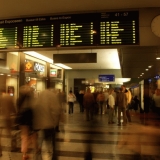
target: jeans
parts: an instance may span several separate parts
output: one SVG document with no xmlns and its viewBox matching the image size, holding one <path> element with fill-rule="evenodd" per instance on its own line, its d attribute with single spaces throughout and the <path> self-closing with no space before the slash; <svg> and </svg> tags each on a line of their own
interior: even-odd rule
<svg viewBox="0 0 160 160">
<path fill-rule="evenodd" d="M 69 114 L 73 113 L 73 110 L 74 102 L 68 102 L 69 106 Z"/>
</svg>

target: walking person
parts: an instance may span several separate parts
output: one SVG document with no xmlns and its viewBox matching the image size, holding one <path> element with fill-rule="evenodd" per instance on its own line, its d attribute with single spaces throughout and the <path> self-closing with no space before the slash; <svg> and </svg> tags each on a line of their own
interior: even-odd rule
<svg viewBox="0 0 160 160">
<path fill-rule="evenodd" d="M 114 123 L 113 119 L 114 109 L 115 104 L 115 100 L 112 94 L 113 94 L 114 90 L 112 89 L 109 90 L 108 103 L 109 107 L 109 111 L 108 124 L 113 124 Z"/>
<path fill-rule="evenodd" d="M 94 106 L 95 100 L 93 94 L 92 95 L 91 91 L 89 87 L 84 95 L 83 100 L 84 107 L 86 111 L 86 120 L 88 121 L 93 119 Z"/>
<path fill-rule="evenodd" d="M 1 141 L 2 131 L 3 129 L 7 130 L 8 133 L 11 139 L 11 132 L 12 128 L 11 130 L 12 125 L 11 120 L 11 114 L 16 114 L 16 110 L 14 105 L 13 98 L 7 94 L 6 95 L 5 91 L 1 90 L 0 93 L 0 118 L 1 116 L 0 121 L 0 125 L 1 123 L 0 128 L 1 126 L 0 133 L 0 157 L 2 156 L 2 152 Z M 13 148 L 14 146 L 12 144 L 12 140 L 11 143 L 11 150 L 15 148 Z"/>
<path fill-rule="evenodd" d="M 98 111 L 99 109 L 98 114 L 104 114 L 104 110 L 103 106 L 104 106 L 105 97 L 102 91 L 100 91 L 97 97 L 97 99 L 96 99 L 99 107 Z"/>
<path fill-rule="evenodd" d="M 126 94 L 127 100 L 126 115 L 128 123 L 129 122 L 131 122 L 131 118 L 130 111 L 129 111 L 132 97 L 130 90 L 127 90 L 124 84 L 123 86 L 122 84 L 121 89 L 122 87 L 122 92 L 124 92 Z"/>
<path fill-rule="evenodd" d="M 22 154 L 22 159 L 25 160 L 29 159 L 28 153 L 28 149 L 31 142 L 31 140 L 35 148 L 37 148 L 37 136 L 36 132 L 34 132 L 32 127 L 33 123 L 33 114 L 32 110 L 34 97 L 33 89 L 27 84 L 25 85 L 20 87 L 20 91 L 18 101 L 17 99 L 18 115 L 18 123 L 20 127 L 21 133 L 21 151 L 23 155 Z"/>
<path fill-rule="evenodd" d="M 126 112 L 127 102 L 127 98 L 126 94 L 122 91 L 122 88 L 120 88 L 120 91 L 117 95 L 116 101 L 118 108 L 118 124 L 120 127 L 121 123 L 121 111 L 123 114 L 123 123 L 121 124 L 126 125 Z"/>
<path fill-rule="evenodd" d="M 49 89 L 46 89 L 40 93 L 38 100 L 37 98 L 37 103 L 33 110 L 34 119 L 33 120 L 33 126 L 34 130 L 39 130 L 39 133 L 42 133 L 42 136 L 38 138 L 40 142 L 38 148 L 40 148 L 41 150 L 43 142 L 45 143 L 46 152 L 45 155 L 47 156 L 46 160 L 55 160 L 57 159 L 56 150 L 56 144 L 55 140 L 56 132 L 56 126 L 58 126 L 60 118 L 61 111 L 61 107 L 59 102 L 57 92 Z"/>
<path fill-rule="evenodd" d="M 76 97 L 73 92 L 72 94 L 72 91 L 69 91 L 68 98 L 69 112 L 69 114 L 73 114 L 74 103 L 76 99 Z"/>
</svg>

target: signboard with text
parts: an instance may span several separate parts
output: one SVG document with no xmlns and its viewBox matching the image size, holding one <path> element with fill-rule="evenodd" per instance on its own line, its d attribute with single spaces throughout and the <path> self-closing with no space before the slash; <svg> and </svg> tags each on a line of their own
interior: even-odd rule
<svg viewBox="0 0 160 160">
<path fill-rule="evenodd" d="M 135 45 L 139 44 L 139 11 L 118 11 L 116 12 L 111 12 L 91 13 L 77 14 L 48 16 L 36 17 L 9 19 L 0 20 L 0 48 L 18 47 L 23 48 L 29 48 L 54 47 L 61 46 L 59 47 L 82 46 L 91 46 L 114 45 Z"/>
<path fill-rule="evenodd" d="M 98 78 L 99 82 L 114 82 L 115 80 L 115 75 L 99 75 Z"/>
</svg>

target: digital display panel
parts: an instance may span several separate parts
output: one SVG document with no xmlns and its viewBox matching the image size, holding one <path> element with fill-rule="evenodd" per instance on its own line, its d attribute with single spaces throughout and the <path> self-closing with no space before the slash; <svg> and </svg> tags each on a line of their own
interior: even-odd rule
<svg viewBox="0 0 160 160">
<path fill-rule="evenodd" d="M 17 45 L 17 27 L 13 27 L 3 28 L 0 27 L 0 48 L 15 48 Z"/>
<path fill-rule="evenodd" d="M 24 26 L 23 31 L 23 46 L 24 48 L 33 47 L 49 47 L 53 46 L 53 41 L 54 29 L 54 25 L 50 24 L 52 25 L 40 25 L 28 26 Z"/>
<path fill-rule="evenodd" d="M 121 12 L 103 13 L 101 14 L 100 29 L 100 44 L 103 45 L 125 45 L 138 44 L 139 39 L 138 32 L 138 12 L 134 12 L 129 11 L 131 12 Z"/>
<path fill-rule="evenodd" d="M 139 45 L 139 11 L 119 11 L 117 12 L 107 12 L 75 14 L 63 15 L 54 15 L 50 16 L 34 17 L 14 19 L 8 19 L 0 20 L 0 48 L 16 47 L 17 43 L 20 48 L 24 48 L 61 47 L 92 46 L 127 45 Z"/>
<path fill-rule="evenodd" d="M 72 23 L 60 24 L 60 46 L 80 46 L 93 45 L 93 22 L 88 22 L 90 23 Z"/>
<path fill-rule="evenodd" d="M 108 44 L 112 45 L 113 44 L 135 44 L 136 42 L 135 24 L 135 21 L 109 21 L 107 22 L 101 22 L 100 25 L 100 44 Z"/>
</svg>

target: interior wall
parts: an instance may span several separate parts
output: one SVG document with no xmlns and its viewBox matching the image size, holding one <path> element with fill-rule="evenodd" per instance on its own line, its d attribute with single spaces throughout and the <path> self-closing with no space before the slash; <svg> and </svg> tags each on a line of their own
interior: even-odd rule
<svg viewBox="0 0 160 160">
<path fill-rule="evenodd" d="M 147 8 L 145 9 L 140 9 L 139 14 L 140 15 L 139 18 L 139 32 L 140 36 L 139 34 L 140 40 L 140 46 L 155 46 L 160 45 L 160 38 L 156 36 L 152 33 L 151 27 L 151 23 L 154 18 L 155 17 L 160 14 L 160 8 Z"/>
</svg>

